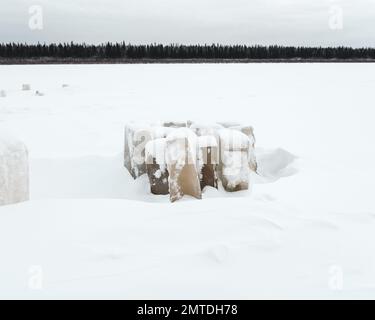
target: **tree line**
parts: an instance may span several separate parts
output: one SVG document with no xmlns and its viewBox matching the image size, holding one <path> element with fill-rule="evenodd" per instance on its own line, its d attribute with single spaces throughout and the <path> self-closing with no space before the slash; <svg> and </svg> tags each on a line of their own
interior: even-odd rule
<svg viewBox="0 0 375 320">
<path fill-rule="evenodd" d="M 253 59 L 257 60 L 270 59 L 375 59 L 375 48 L 328 47 L 314 47 L 270 46 L 222 45 L 218 44 L 208 45 L 180 45 L 176 44 L 166 45 L 159 44 L 139 45 L 126 44 L 125 42 L 117 43 L 108 43 L 96 45 L 81 44 L 73 43 L 44 44 L 4 43 L 0 44 L 0 58 L 11 59 L 31 59 L 38 58 L 75 59 L 96 59 L 100 60 L 123 59 Z"/>
</svg>

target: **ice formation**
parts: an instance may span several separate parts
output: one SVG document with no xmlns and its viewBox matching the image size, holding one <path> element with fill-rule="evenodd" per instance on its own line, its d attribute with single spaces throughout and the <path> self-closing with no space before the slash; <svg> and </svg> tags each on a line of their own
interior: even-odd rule
<svg viewBox="0 0 375 320">
<path fill-rule="evenodd" d="M 220 140 L 221 156 L 219 168 L 219 173 L 224 189 L 229 192 L 247 190 L 249 186 L 250 167 L 249 162 L 250 146 L 251 142 L 248 136 L 239 130 L 231 129 L 224 129 L 219 131 Z"/>
<path fill-rule="evenodd" d="M 125 166 L 133 177 L 135 179 L 144 174 L 148 175 L 151 193 L 159 195 L 169 194 L 172 202 L 181 199 L 185 194 L 200 199 L 202 198 L 202 191 L 206 186 L 218 188 L 220 180 L 225 190 L 229 192 L 248 190 L 251 171 L 256 172 L 257 168 L 254 146 L 255 140 L 252 126 L 243 126 L 237 123 L 221 123 L 205 124 L 188 121 L 153 122 L 151 123 L 129 123 L 125 129 L 125 147 L 124 154 Z"/>
<path fill-rule="evenodd" d="M 28 153 L 25 145 L 21 142 L 16 140 L 5 133 L 0 132 L 0 206 L 5 205 L 12 204 L 28 200 L 29 198 L 29 183 L 28 160 Z"/>
<path fill-rule="evenodd" d="M 171 203 L 180 199 L 185 195 L 189 195 L 199 199 L 202 199 L 202 194 L 200 184 L 198 177 L 197 158 L 197 137 L 189 128 L 179 128 L 170 133 L 167 138 L 166 161 L 169 174 L 169 190 Z"/>
<path fill-rule="evenodd" d="M 125 166 L 129 171 L 135 180 L 136 179 L 146 173 L 145 152 L 145 147 L 148 142 L 154 139 L 161 138 L 165 138 L 168 134 L 173 128 L 163 126 L 159 123 L 129 123 L 125 128 L 124 162 Z"/>
<path fill-rule="evenodd" d="M 235 125 L 236 126 L 231 126 L 228 128 L 233 129 L 240 131 L 246 135 L 247 135 L 250 140 L 248 160 L 249 160 L 250 169 L 256 172 L 257 172 L 257 166 L 258 168 L 257 162 L 255 156 L 255 140 L 254 131 L 253 127 L 249 126 Z"/>
</svg>

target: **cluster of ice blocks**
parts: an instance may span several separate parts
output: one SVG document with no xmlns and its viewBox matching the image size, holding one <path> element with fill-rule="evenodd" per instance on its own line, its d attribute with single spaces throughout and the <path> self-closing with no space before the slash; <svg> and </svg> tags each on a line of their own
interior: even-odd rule
<svg viewBox="0 0 375 320">
<path fill-rule="evenodd" d="M 181 199 L 185 194 L 201 199 L 203 189 L 207 186 L 218 188 L 219 182 L 221 182 L 225 190 L 229 192 L 248 190 L 251 171 L 256 172 L 257 166 L 254 149 L 255 139 L 252 127 L 231 123 L 223 123 L 205 124 L 188 121 L 181 122 L 130 123 L 126 125 L 125 134 L 124 164 L 135 180 L 142 175 L 147 173 L 150 183 L 151 193 L 158 195 L 170 194 L 171 202 Z"/>
</svg>

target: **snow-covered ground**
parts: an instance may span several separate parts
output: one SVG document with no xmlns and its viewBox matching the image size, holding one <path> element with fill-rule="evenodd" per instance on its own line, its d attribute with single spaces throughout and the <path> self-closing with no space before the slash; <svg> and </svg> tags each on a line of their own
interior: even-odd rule
<svg viewBox="0 0 375 320">
<path fill-rule="evenodd" d="M 0 298 L 225 298 L 375 298 L 375 170 L 373 89 L 375 85 L 375 64 L 239 64 L 235 65 L 112 65 L 58 66 L 0 66 L 0 128 L 12 133 L 24 141 L 30 152 L 30 202 L 0 207 Z M 153 196 L 148 192 L 146 177 L 134 182 L 122 165 L 124 124 L 130 120 L 159 120 L 238 121 L 255 126 L 260 177 L 254 176 L 252 192 L 229 194 L 213 189 L 206 190 L 203 200 L 186 199 L 172 205 L 166 196 Z M 22 91 L 22 84 L 31 84 L 31 91 Z"/>
</svg>

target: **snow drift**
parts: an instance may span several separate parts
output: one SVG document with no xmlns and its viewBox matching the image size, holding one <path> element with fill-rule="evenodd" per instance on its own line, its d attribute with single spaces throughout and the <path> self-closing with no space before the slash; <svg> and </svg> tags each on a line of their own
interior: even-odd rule
<svg viewBox="0 0 375 320">
<path fill-rule="evenodd" d="M 0 298 L 61 299 L 262 299 L 366 299 L 375 297 L 375 209 L 373 192 L 375 188 L 374 111 L 371 101 L 375 78 L 375 64 L 326 64 L 117 65 L 1 66 L 0 88 L 8 93 L 7 98 L 0 98 L 0 128 L 14 132 L 28 146 L 30 163 L 30 202 L 0 207 Z M 200 148 L 211 144 L 210 131 L 204 129 L 206 122 L 220 120 L 221 128 L 238 127 L 237 121 L 249 121 L 256 126 L 256 145 L 257 175 L 251 175 L 254 186 L 250 197 L 247 191 L 228 193 L 221 188 L 204 187 L 203 201 L 180 201 L 170 206 L 169 195 L 152 195 L 147 173 L 135 181 L 123 166 L 124 121 L 144 121 L 154 116 L 160 119 L 197 119 L 198 141 Z M 37 269 L 42 271 L 42 289 L 36 290 L 28 286 Z M 22 80 L 45 93 L 43 97 L 35 96 L 34 90 L 21 91 Z M 178 124 L 168 123 L 173 130 Z M 155 155 L 151 146 L 148 153 Z M 62 89 L 63 82 L 70 85 Z"/>
</svg>

